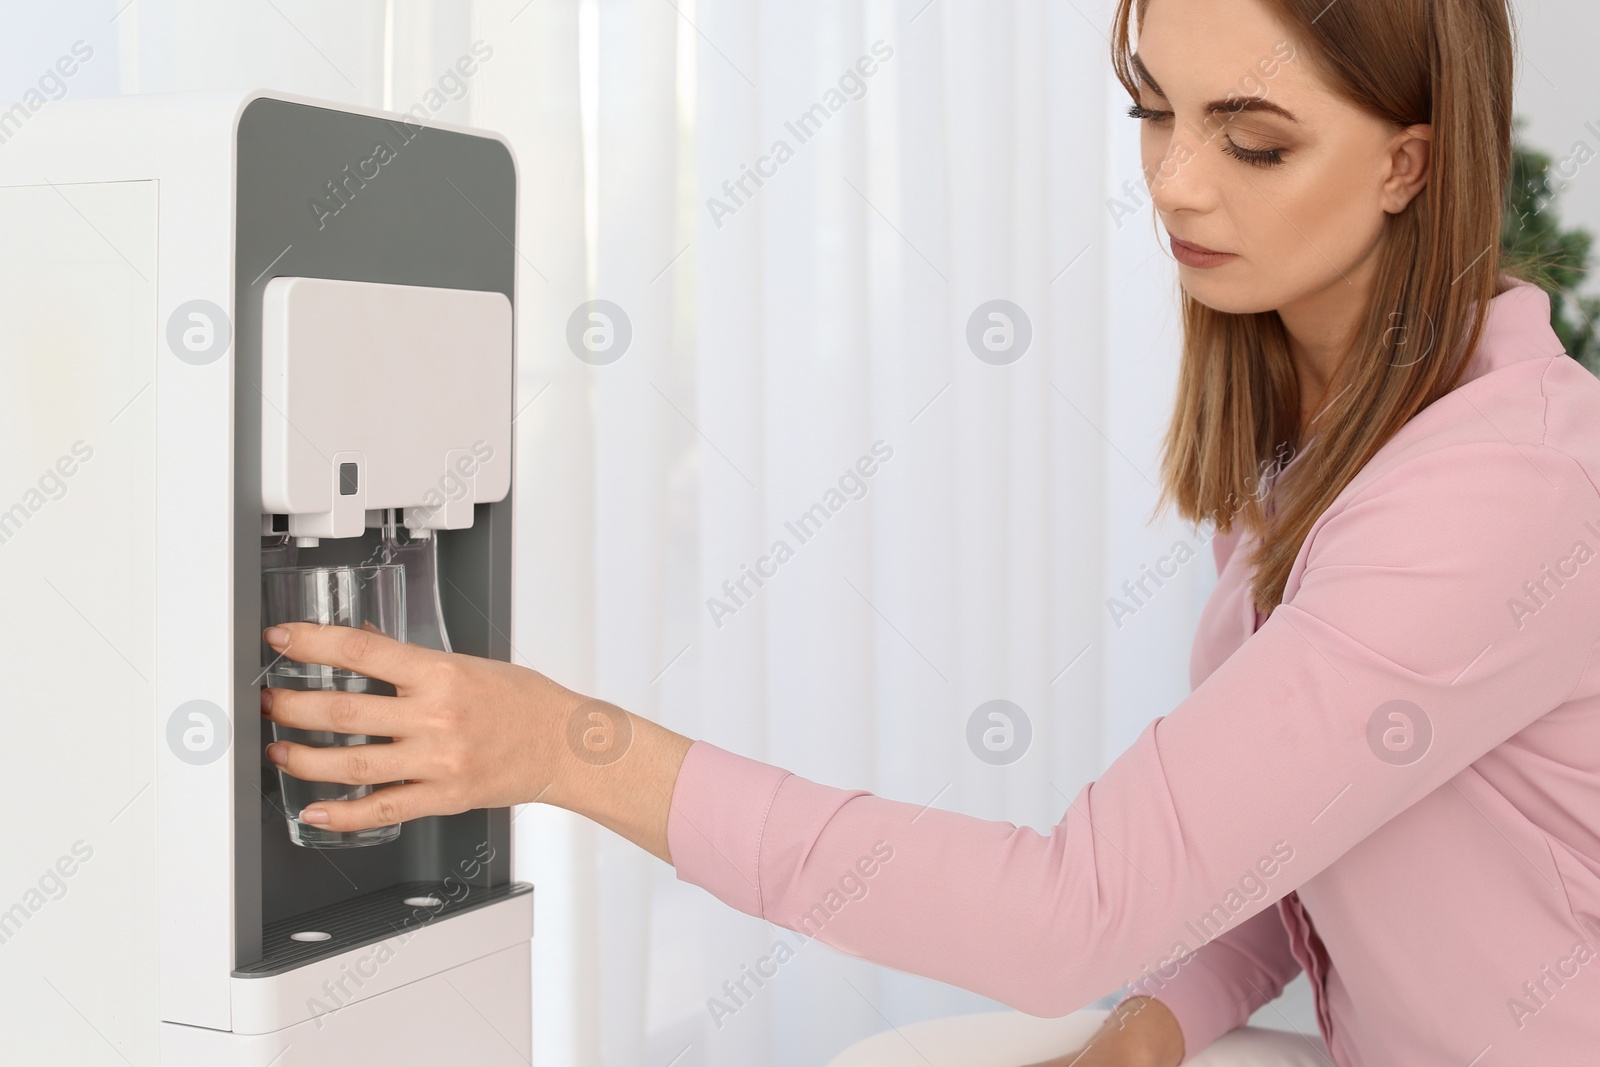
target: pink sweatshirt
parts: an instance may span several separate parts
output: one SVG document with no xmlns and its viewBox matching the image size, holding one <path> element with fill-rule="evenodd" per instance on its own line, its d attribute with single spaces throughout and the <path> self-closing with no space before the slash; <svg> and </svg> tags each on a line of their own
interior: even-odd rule
<svg viewBox="0 0 1600 1067">
<path fill-rule="evenodd" d="M 1519 283 L 1492 301 L 1487 333 L 1459 387 L 1409 420 L 1319 518 L 1298 554 L 1280 606 L 1262 621 L 1248 598 L 1247 546 L 1236 532 L 1212 539 L 1220 580 L 1204 610 L 1191 657 L 1192 692 L 1080 792 L 1050 834 L 823 785 L 698 741 L 688 751 L 672 800 L 667 837 L 678 875 L 738 909 L 817 938 L 843 952 L 976 991 L 1034 1015 L 1064 1015 L 1129 982 L 1174 1010 L 1191 1056 L 1271 999 L 1302 968 L 1310 975 L 1327 1049 L 1338 1067 L 1450 1067 L 1600 1063 L 1600 533 L 1600 382 L 1562 352 L 1542 289 Z"/>
</svg>

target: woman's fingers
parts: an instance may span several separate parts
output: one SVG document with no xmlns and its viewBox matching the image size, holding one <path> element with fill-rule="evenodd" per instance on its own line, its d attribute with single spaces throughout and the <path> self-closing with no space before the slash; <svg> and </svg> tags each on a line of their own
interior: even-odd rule
<svg viewBox="0 0 1600 1067">
<path fill-rule="evenodd" d="M 332 831 L 350 831 L 395 824 L 430 815 L 453 814 L 462 809 L 451 809 L 436 796 L 437 791 L 426 783 L 405 783 L 376 790 L 362 798 L 348 801 L 321 801 L 309 806 L 298 814 L 301 821 Z"/>
<path fill-rule="evenodd" d="M 306 730 L 320 730 L 348 734 L 403 736 L 405 716 L 396 706 L 401 698 L 382 695 L 353 693 L 334 690 L 295 690 L 270 688 L 262 690 L 260 705 L 262 714 L 279 725 Z"/>
<path fill-rule="evenodd" d="M 384 742 L 345 746 L 319 747 L 288 741 L 275 741 L 267 746 L 266 753 L 270 760 L 290 775 L 303 781 L 348 784 L 377 784 L 400 781 L 424 776 L 410 747 L 402 743 Z"/>
<path fill-rule="evenodd" d="M 416 645 L 405 644 L 374 630 L 300 622 L 278 624 L 265 630 L 263 636 L 269 646 L 293 660 L 345 668 L 369 677 L 380 679 L 402 686 L 414 685 L 432 659 L 445 654 Z"/>
<path fill-rule="evenodd" d="M 643 826 L 652 852 L 665 858 L 665 813 L 673 779 L 661 774 L 660 788 L 642 789 L 636 766 L 664 769 L 668 760 L 635 756 L 645 738 L 665 732 L 616 708 L 604 715 L 593 712 L 593 702 L 532 670 L 496 660 L 405 645 L 380 634 L 349 628 L 290 623 L 272 627 L 263 636 L 271 646 L 298 660 L 337 666 L 396 684 L 399 696 L 273 688 L 262 698 L 264 719 L 285 727 L 392 738 L 392 742 L 324 748 L 296 742 L 274 742 L 268 754 L 288 774 L 304 781 L 388 786 L 359 801 L 326 802 L 331 821 L 312 824 L 346 832 L 423 817 L 544 800 L 559 803 L 558 776 L 583 772 L 616 784 L 628 810 L 607 816 L 606 826 Z M 679 738 L 671 774 L 690 742 Z"/>
</svg>

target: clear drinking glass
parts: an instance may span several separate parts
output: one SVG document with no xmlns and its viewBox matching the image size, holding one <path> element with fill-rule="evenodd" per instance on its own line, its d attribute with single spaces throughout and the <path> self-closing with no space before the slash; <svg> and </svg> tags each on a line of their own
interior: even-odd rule
<svg viewBox="0 0 1600 1067">
<path fill-rule="evenodd" d="M 263 571 L 263 591 L 267 625 L 298 621 L 373 629 L 402 641 L 406 640 L 404 567 L 396 563 L 353 566 L 305 566 L 268 568 Z M 353 800 L 366 796 L 382 785 L 306 782 L 279 769 L 279 778 L 290 837 L 297 845 L 314 848 L 343 848 L 385 843 L 399 837 L 401 824 L 350 831 L 333 831 L 302 822 L 297 816 L 307 805 L 319 801 Z M 394 686 L 344 668 L 296 661 L 276 653 L 263 643 L 267 687 L 297 690 L 329 690 L 394 696 Z M 349 746 L 392 741 L 389 737 L 298 729 L 272 723 L 273 739 L 320 747 Z"/>
</svg>

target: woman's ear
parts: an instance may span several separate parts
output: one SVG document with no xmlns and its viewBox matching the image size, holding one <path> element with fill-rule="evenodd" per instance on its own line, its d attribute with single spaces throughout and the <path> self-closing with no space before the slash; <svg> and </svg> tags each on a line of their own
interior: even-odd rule
<svg viewBox="0 0 1600 1067">
<path fill-rule="evenodd" d="M 1431 124 L 1416 124 L 1400 130 L 1391 141 L 1388 149 L 1389 171 L 1381 190 L 1382 206 L 1385 211 L 1394 214 L 1404 210 L 1425 185 L 1430 174 L 1433 133 Z"/>
</svg>

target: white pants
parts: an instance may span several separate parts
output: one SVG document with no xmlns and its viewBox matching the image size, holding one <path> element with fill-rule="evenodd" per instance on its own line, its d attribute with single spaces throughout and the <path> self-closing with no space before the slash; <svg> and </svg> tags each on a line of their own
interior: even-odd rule
<svg viewBox="0 0 1600 1067">
<path fill-rule="evenodd" d="M 833 1060 L 827 1067 L 1020 1067 L 1064 1055 L 1086 1043 L 1108 1012 L 1102 1009 L 1084 1009 L 1062 1018 L 1043 1019 L 1008 1011 L 957 1016 L 908 1025 L 885 1031 L 850 1047 Z M 1186 1061 L 1184 1067 L 1329 1067 L 1330 1061 L 1319 1036 L 1247 1027 L 1232 1031 Z"/>
</svg>

